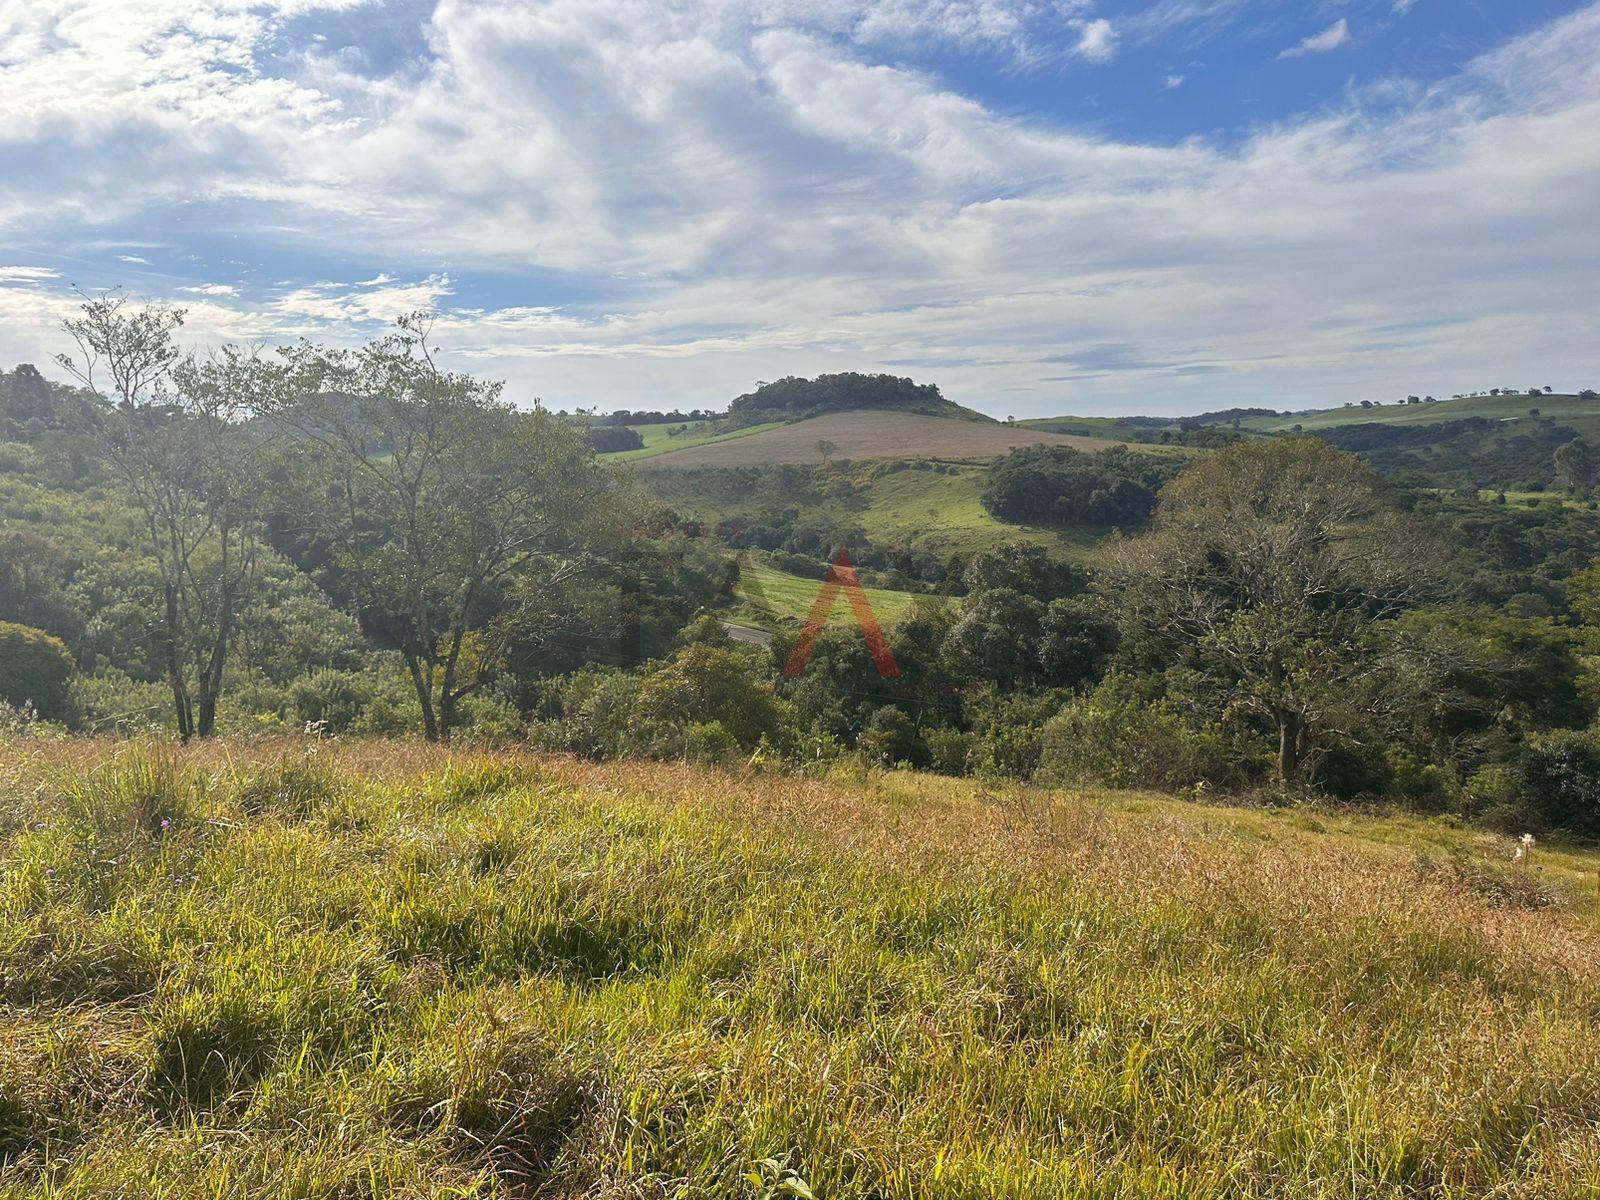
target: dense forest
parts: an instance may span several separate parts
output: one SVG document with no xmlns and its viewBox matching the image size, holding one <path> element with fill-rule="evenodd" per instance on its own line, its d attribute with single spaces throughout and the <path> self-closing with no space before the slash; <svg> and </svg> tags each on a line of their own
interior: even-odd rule
<svg viewBox="0 0 1600 1200">
<path fill-rule="evenodd" d="M 690 525 L 595 453 L 597 426 L 506 404 L 493 384 L 443 370 L 417 320 L 353 352 L 304 344 L 273 353 L 182 354 L 180 314 L 93 300 L 63 334 L 65 385 L 26 365 L 0 375 L 0 719 L 9 737 L 164 728 L 184 738 L 275 730 L 515 739 L 580 755 L 765 761 L 788 770 L 849 758 L 956 774 L 1292 797 L 1316 794 L 1454 812 L 1501 827 L 1600 836 L 1600 744 L 1591 733 L 1600 694 L 1600 519 L 1585 495 L 1520 499 L 1419 485 L 1387 450 L 1428 448 L 1416 431 L 1234 437 L 1219 449 L 1151 454 L 1024 447 L 992 466 L 982 503 L 1020 536 L 959 557 L 870 542 L 855 524 L 849 465 L 745 469 L 733 483 L 770 499 L 758 519 L 712 530 Z M 759 546 L 804 577 L 821 578 L 838 547 L 922 598 L 886 634 L 899 673 L 886 678 L 854 624 L 823 632 L 802 675 L 782 675 L 796 632 L 765 646 L 734 642 L 721 619 L 738 577 L 737 550 Z M 1532 472 L 1580 481 L 1586 468 L 1561 430 L 1511 446 Z M 1067 561 L 1022 526 L 1111 529 L 1087 564 Z M 1484 430 L 1443 428 L 1443 445 Z"/>
<path fill-rule="evenodd" d="M 758 385 L 755 390 L 735 398 L 729 405 L 728 416 L 736 426 L 776 420 L 796 420 L 832 412 L 866 409 L 892 410 L 979 420 L 989 420 L 944 398 L 937 386 L 890 375 L 847 372 L 808 379 L 790 377 Z"/>
</svg>

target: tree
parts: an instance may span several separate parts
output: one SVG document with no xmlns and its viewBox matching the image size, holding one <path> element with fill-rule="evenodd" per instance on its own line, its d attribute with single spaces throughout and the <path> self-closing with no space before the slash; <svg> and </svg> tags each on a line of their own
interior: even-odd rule
<svg viewBox="0 0 1600 1200">
<path fill-rule="evenodd" d="M 815 443 L 815 447 L 819 453 L 824 463 L 834 454 L 837 452 L 838 448 L 836 444 L 826 439 L 820 439 Z"/>
<path fill-rule="evenodd" d="M 397 331 L 353 352 L 303 345 L 286 352 L 276 382 L 264 398 L 263 411 L 299 445 L 294 482 L 306 523 L 324 536 L 346 591 L 372 633 L 397 646 L 408 668 L 429 740 L 449 740 L 464 698 L 487 685 L 503 668 L 509 646 L 535 631 L 547 633 L 564 619 L 563 588 L 597 563 L 596 547 L 636 523 L 614 507 L 619 478 L 596 463 L 580 429 L 542 410 L 521 412 L 500 400 L 500 386 L 440 369 L 421 314 L 402 319 Z"/>
<path fill-rule="evenodd" d="M 747 751 L 756 747 L 762 738 L 777 739 L 785 710 L 767 679 L 767 656 L 744 650 L 720 647 L 702 642 L 685 646 L 670 661 L 649 675 L 640 689 L 634 711 L 641 728 L 652 729 L 658 737 L 657 749 L 681 752 L 681 743 L 691 726 L 714 722 L 721 726 L 739 747 Z"/>
<path fill-rule="evenodd" d="M 641 449 L 646 445 L 639 431 L 621 425 L 609 424 L 590 427 L 587 431 L 587 439 L 590 446 L 598 453 L 613 453 Z"/>
<path fill-rule="evenodd" d="M 976 593 L 1004 587 L 1043 601 L 1082 594 L 1087 584 L 1087 574 L 1081 566 L 1051 554 L 1038 543 L 1007 540 L 987 548 L 976 555 L 968 565 L 963 579 L 969 592 Z"/>
<path fill-rule="evenodd" d="M 57 362 L 112 405 L 105 432 L 107 452 L 140 516 L 146 549 L 158 567 L 161 591 L 162 656 L 172 694 L 177 729 L 182 739 L 212 734 L 240 608 L 247 600 L 258 544 L 255 508 L 263 481 L 257 439 L 236 427 L 262 374 L 255 358 L 230 347 L 204 363 L 181 353 L 174 338 L 183 323 L 182 310 L 129 309 L 121 294 L 107 294 L 85 302 L 65 327 L 79 348 L 79 357 L 61 355 Z"/>
<path fill-rule="evenodd" d="M 1563 491 L 1575 498 L 1587 498 L 1593 491 L 1596 483 L 1597 467 L 1593 451 L 1585 439 L 1578 437 L 1562 445 L 1555 451 L 1554 460 L 1555 470 Z"/>
<path fill-rule="evenodd" d="M 17 706 L 31 705 L 42 718 L 58 720 L 66 716 L 69 705 L 68 683 L 75 666 L 71 654 L 59 639 L 32 627 L 0 621 L 0 700 Z"/>
<path fill-rule="evenodd" d="M 1359 692 L 1384 670 L 1374 639 L 1374 624 L 1400 612 L 1431 585 L 1432 541 L 1424 528 L 1398 509 L 1373 469 L 1315 438 L 1238 443 L 1185 471 L 1163 494 L 1153 530 L 1139 537 L 1112 539 L 1104 552 L 1102 585 L 1120 609 L 1126 632 L 1136 643 L 1205 671 L 1246 711 L 1264 718 L 1277 735 L 1277 777 L 1285 785 L 1303 782 L 1332 735 L 1358 716 Z"/>
<path fill-rule="evenodd" d="M 0 613 L 19 618 L 26 624 L 42 628 L 59 627 L 66 606 L 61 590 L 68 573 L 66 555 L 59 546 L 49 539 L 23 528 L 0 528 Z"/>
</svg>

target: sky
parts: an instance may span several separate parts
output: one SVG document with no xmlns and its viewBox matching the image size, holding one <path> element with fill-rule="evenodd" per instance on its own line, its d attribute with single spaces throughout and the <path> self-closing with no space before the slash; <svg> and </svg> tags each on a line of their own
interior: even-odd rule
<svg viewBox="0 0 1600 1200">
<path fill-rule="evenodd" d="M 1547 0 L 404 0 L 0 0 L 0 366 L 29 360 L 59 378 L 60 325 L 84 296 L 119 287 L 136 300 L 184 308 L 189 344 L 360 343 L 405 313 L 426 308 L 448 365 L 504 381 L 513 400 L 569 409 L 721 407 L 762 380 L 840 370 L 885 371 L 940 385 L 947 397 L 997 416 L 1196 412 L 1241 405 L 1293 409 L 1503 386 L 1600 387 L 1600 3 Z"/>
</svg>

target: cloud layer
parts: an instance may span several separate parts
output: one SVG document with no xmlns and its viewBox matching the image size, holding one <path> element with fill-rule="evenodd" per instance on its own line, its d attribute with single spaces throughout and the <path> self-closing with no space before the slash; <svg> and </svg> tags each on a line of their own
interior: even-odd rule
<svg viewBox="0 0 1600 1200">
<path fill-rule="evenodd" d="M 1261 124 L 1235 139 L 1115 136 L 1057 113 L 1018 113 L 984 101 L 929 64 L 953 57 L 1091 89 L 1157 26 L 1216 19 L 1220 2 L 1104 14 L 1091 4 L 984 0 L 447 0 L 412 11 L 325 0 L 83 1 L 10 10 L 0 21 L 0 169 L 0 238 L 0 360 L 45 359 L 74 282 L 90 288 L 133 279 L 137 291 L 185 305 L 198 338 L 357 338 L 416 306 L 438 309 L 437 335 L 461 365 L 511 379 L 515 395 L 600 407 L 721 403 L 759 378 L 840 368 L 887 369 L 941 382 L 952 396 L 998 413 L 1310 402 L 1511 382 L 1590 383 L 1600 376 L 1600 353 L 1580 296 L 1600 264 L 1592 201 L 1600 186 L 1600 4 L 1549 23 L 1437 81 L 1382 77 L 1303 116 Z M 1352 35 L 1346 18 L 1293 47 L 1297 55 L 1335 48 Z M 1183 76 L 1164 63 L 1147 90 Z"/>
</svg>

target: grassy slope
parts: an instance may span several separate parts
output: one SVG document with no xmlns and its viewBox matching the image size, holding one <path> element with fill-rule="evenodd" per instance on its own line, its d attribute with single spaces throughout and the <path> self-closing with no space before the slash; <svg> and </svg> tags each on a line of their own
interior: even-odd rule
<svg viewBox="0 0 1600 1200">
<path fill-rule="evenodd" d="M 677 424 L 650 424 L 629 426 L 641 435 L 645 443 L 642 448 L 599 455 L 603 461 L 620 462 L 650 458 L 680 450 L 736 439 L 779 427 L 779 423 L 760 424 L 720 432 L 709 422 L 684 422 L 691 428 L 688 433 L 673 437 L 668 435 L 668 429 L 676 428 Z"/>
<path fill-rule="evenodd" d="M 1268 431 L 1287 431 L 1297 424 L 1308 430 L 1368 422 L 1399 425 L 1421 425 L 1475 417 L 1499 421 L 1526 417 L 1533 408 L 1539 409 L 1542 416 L 1570 426 L 1590 437 L 1600 436 L 1600 401 L 1579 399 L 1576 395 L 1469 397 L 1458 400 L 1442 400 L 1430 405 L 1386 405 L 1370 409 L 1340 408 L 1275 418 L 1250 418 L 1243 422 L 1243 427 Z"/>
<path fill-rule="evenodd" d="M 756 561 L 747 556 L 741 561 L 739 597 L 742 602 L 736 617 L 763 627 L 773 627 L 791 622 L 805 623 L 824 585 L 822 581 L 800 577 Z M 881 625 L 890 625 L 908 613 L 917 597 L 913 593 L 865 586 L 863 590 Z M 829 614 L 829 624 L 851 624 L 854 620 L 848 598 L 840 594 Z"/>
<path fill-rule="evenodd" d="M 1125 441 L 1133 431 L 1117 422 L 1115 417 L 1085 417 L 1066 415 L 1067 416 L 1025 419 L 1016 423 L 1028 428 L 1084 437 L 1091 437 L 1115 441 Z"/>
<path fill-rule="evenodd" d="M 1089 450 L 1105 449 L 1103 441 L 992 422 L 982 422 L 893 411 L 861 410 L 828 414 L 763 430 L 755 436 L 738 440 L 738 444 L 679 448 L 650 462 L 649 470 L 764 465 L 775 463 L 815 464 L 822 460 L 816 447 L 820 440 L 834 443 L 839 459 L 855 461 L 916 458 L 967 460 L 988 460 L 1024 444 L 1049 443 Z"/>
<path fill-rule="evenodd" d="M 1005 540 L 1034 541 L 1072 557 L 1086 557 L 1106 531 L 1098 527 L 1082 527 L 1068 531 L 1004 524 L 982 507 L 981 497 L 987 472 L 985 467 L 960 467 L 941 471 L 913 468 L 878 477 L 873 482 L 865 509 L 858 518 L 870 538 L 886 543 L 907 542 L 920 546 L 970 554 Z"/>
<path fill-rule="evenodd" d="M 1595 856 L 1541 854 L 1526 872 L 1507 867 L 1508 845 L 1435 823 L 1202 808 L 1135 794 L 1053 795 L 900 774 L 835 784 L 694 770 L 440 753 L 410 744 L 200 747 L 186 752 L 61 742 L 1 750 L 0 875 L 0 1191 L 17 1196 L 683 1196 L 1204 1198 L 1588 1196 L 1600 1169 L 1600 946 L 1591 898 Z M 1560 903 L 1541 911 L 1505 904 L 1545 889 Z"/>
<path fill-rule="evenodd" d="M 1104 530 L 1091 526 L 1062 532 L 1042 528 L 1010 525 L 997 520 L 980 505 L 986 469 L 979 465 L 946 464 L 940 467 L 918 465 L 872 478 L 857 506 L 831 510 L 859 525 L 870 539 L 881 544 L 907 543 L 945 553 L 973 553 L 1006 540 L 1035 541 L 1071 557 L 1087 557 Z M 640 476 L 642 484 L 686 518 L 709 525 L 750 519 L 759 510 L 757 498 L 730 491 L 726 476 L 693 472 L 654 472 Z M 803 511 L 815 511 L 829 506 L 800 506 Z"/>
<path fill-rule="evenodd" d="M 1492 397 L 1467 397 L 1460 400 L 1442 400 L 1433 404 L 1403 405 L 1390 404 L 1372 408 L 1345 407 L 1274 417 L 1245 418 L 1240 425 L 1245 431 L 1284 432 L 1299 424 L 1305 431 L 1357 423 L 1421 425 L 1475 417 L 1498 421 L 1526 417 L 1531 408 L 1538 408 L 1542 416 L 1570 426 L 1592 439 L 1600 436 L 1600 401 L 1581 399 L 1571 394 L 1557 394 L 1534 397 L 1523 395 Z M 1113 439 L 1127 436 L 1129 431 L 1116 423 L 1114 418 L 1066 415 L 1022 421 L 1017 424 L 1040 430 Z"/>
</svg>

